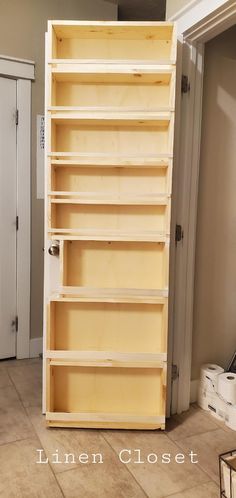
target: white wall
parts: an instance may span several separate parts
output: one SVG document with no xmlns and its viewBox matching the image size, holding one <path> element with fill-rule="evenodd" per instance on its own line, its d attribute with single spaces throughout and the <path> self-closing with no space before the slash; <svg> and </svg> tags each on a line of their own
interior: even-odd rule
<svg viewBox="0 0 236 498">
<path fill-rule="evenodd" d="M 168 19 L 181 9 L 191 2 L 193 0 L 166 0 L 166 19 Z"/>
<path fill-rule="evenodd" d="M 236 347 L 236 161 L 236 31 L 236 25 L 232 28 L 206 44 L 204 86 L 202 135 L 198 211 L 195 284 L 192 379 L 198 379 L 201 364 L 205 362 L 215 362 L 225 367 Z"/>
<path fill-rule="evenodd" d="M 9 56 L 34 60 L 36 64 L 36 79 L 32 86 L 32 256 L 31 279 L 31 337 L 38 337 L 42 335 L 43 318 L 42 314 L 43 302 L 43 200 L 36 200 L 36 114 L 44 114 L 44 40 L 48 19 L 112 20 L 117 19 L 117 6 L 100 0 L 9 0 L 11 1 L 0 1 L 0 54 Z"/>
</svg>

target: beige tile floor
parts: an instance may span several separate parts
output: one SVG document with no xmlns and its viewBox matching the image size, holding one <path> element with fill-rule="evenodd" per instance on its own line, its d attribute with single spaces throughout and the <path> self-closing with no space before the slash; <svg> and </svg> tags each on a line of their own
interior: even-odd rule
<svg viewBox="0 0 236 498">
<path fill-rule="evenodd" d="M 175 498 L 219 498 L 218 465 L 218 454 L 236 447 L 236 432 L 231 431 L 222 424 L 196 406 L 191 406 L 190 410 L 182 415 L 173 417 L 168 422 L 166 432 L 133 431 L 46 429 L 44 416 L 41 415 L 41 359 L 4 362 L 0 362 L 0 498 L 55 498 L 59 497 L 74 498 L 141 498 L 145 497 L 156 498 L 170 497 Z M 172 460 L 168 465 L 160 462 L 148 463 L 145 459 L 150 452 L 159 455 L 170 452 Z M 83 453 L 88 454 L 89 462 L 85 464 L 77 462 L 64 463 L 63 458 L 65 453 L 71 453 L 77 456 Z M 119 459 L 119 453 L 123 448 L 131 450 L 132 462 L 122 463 Z M 186 464 L 179 464 L 173 462 L 173 455 L 185 454 Z M 103 464 L 92 462 L 92 453 L 102 453 Z M 192 464 L 188 456 L 191 450 L 198 455 L 198 464 Z M 42 460 L 48 459 L 48 463 L 38 464 L 38 449 L 42 449 Z M 53 463 L 53 455 L 57 451 L 62 463 Z M 138 448 L 144 463 L 135 463 Z"/>
</svg>

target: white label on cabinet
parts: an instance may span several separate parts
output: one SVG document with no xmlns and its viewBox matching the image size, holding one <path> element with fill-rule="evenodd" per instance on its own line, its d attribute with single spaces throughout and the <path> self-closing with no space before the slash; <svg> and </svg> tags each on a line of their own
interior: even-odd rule
<svg viewBox="0 0 236 498">
<path fill-rule="evenodd" d="M 44 159 L 45 137 L 45 119 L 43 115 L 37 115 L 37 198 L 39 199 L 43 199 L 44 197 Z"/>
</svg>

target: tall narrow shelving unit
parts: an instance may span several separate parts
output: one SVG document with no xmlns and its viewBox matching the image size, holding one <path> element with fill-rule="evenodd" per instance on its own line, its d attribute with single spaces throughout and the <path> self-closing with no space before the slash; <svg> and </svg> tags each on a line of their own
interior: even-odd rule
<svg viewBox="0 0 236 498">
<path fill-rule="evenodd" d="M 46 91 L 46 249 L 51 244 L 59 244 L 59 257 L 45 253 L 45 301 L 47 312 L 45 359 L 46 418 L 50 426 L 79 427 L 165 429 L 168 311 L 168 278 L 175 88 L 176 37 L 173 24 L 162 22 L 80 22 L 49 21 L 47 37 Z"/>
</svg>

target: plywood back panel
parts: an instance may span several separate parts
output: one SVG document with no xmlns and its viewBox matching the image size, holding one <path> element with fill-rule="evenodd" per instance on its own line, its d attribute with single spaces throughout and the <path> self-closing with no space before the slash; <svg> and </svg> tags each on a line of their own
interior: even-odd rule
<svg viewBox="0 0 236 498">
<path fill-rule="evenodd" d="M 75 39 L 63 39 L 57 43 L 57 59 L 106 59 L 121 60 L 128 59 L 157 60 L 167 60 L 171 58 L 171 50 L 172 46 L 171 41 L 167 40 L 105 40 L 85 39 L 87 40 Z"/>
<path fill-rule="evenodd" d="M 89 412 L 130 413 L 138 415 L 163 415 L 162 389 L 162 370 L 152 369 L 148 369 L 108 368 L 64 367 L 58 366 L 53 368 L 54 402 L 54 411 L 60 412 Z"/>
<path fill-rule="evenodd" d="M 161 243 L 119 242 L 95 242 L 69 241 L 63 244 L 66 254 L 66 258 L 63 263 L 66 267 L 66 277 L 62 284 L 64 286 L 80 286 L 95 287 L 156 289 L 166 287 L 167 283 L 166 278 L 166 252 L 165 244 Z"/>
<path fill-rule="evenodd" d="M 86 303 L 64 302 L 59 301 L 50 303 L 50 319 L 51 325 L 50 334 L 51 340 L 48 348 L 53 350 L 104 351 L 109 351 L 130 352 L 134 351 L 139 352 L 161 353 L 166 351 L 165 323 L 166 315 L 163 309 L 165 305 L 140 304 L 102 303 Z"/>
</svg>

